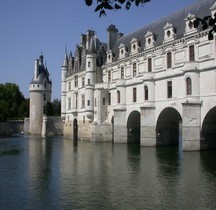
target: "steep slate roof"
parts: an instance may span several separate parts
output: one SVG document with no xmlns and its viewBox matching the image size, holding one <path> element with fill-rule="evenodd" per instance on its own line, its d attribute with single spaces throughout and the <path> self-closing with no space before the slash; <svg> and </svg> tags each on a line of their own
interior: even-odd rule
<svg viewBox="0 0 216 210">
<path fill-rule="evenodd" d="M 46 66 L 44 66 L 43 61 L 43 56 L 41 55 L 39 59 L 39 70 L 37 79 L 34 79 L 34 76 L 30 84 L 43 84 L 44 80 L 44 79 L 51 84 L 52 83 L 50 79 L 49 78 L 49 74 L 48 70 Z"/>
<path fill-rule="evenodd" d="M 211 14 L 210 9 L 215 2 L 215 0 L 198 0 L 197 2 L 183 9 L 169 15 L 163 18 L 148 25 L 147 25 L 140 29 L 121 37 L 118 39 L 112 50 L 115 56 L 115 60 L 119 59 L 118 58 L 118 48 L 121 43 L 123 43 L 128 49 L 130 53 L 130 51 L 131 47 L 130 42 L 133 38 L 136 38 L 141 44 L 141 51 L 144 51 L 145 41 L 145 37 L 144 37 L 148 31 L 152 32 L 156 37 L 156 41 L 155 46 L 157 46 L 161 45 L 164 39 L 164 31 L 163 29 L 167 22 L 168 23 L 172 24 L 176 29 L 176 39 L 183 37 L 185 30 L 185 19 L 189 13 L 193 14 L 198 17 L 202 18 L 203 17 Z"/>
</svg>

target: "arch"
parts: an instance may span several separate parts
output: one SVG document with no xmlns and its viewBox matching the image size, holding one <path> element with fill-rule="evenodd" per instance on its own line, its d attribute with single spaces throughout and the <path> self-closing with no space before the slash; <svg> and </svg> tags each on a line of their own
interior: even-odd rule
<svg viewBox="0 0 216 210">
<path fill-rule="evenodd" d="M 128 117 L 127 124 L 127 142 L 130 143 L 140 143 L 140 112 L 136 111 L 132 111 Z"/>
<path fill-rule="evenodd" d="M 158 145 L 179 145 L 179 138 L 180 140 L 179 126 L 182 121 L 182 120 L 181 116 L 177 110 L 171 107 L 168 107 L 161 111 L 161 112 L 159 116 L 158 117 L 156 127 L 157 140 L 156 143 Z"/>
<path fill-rule="evenodd" d="M 209 111 L 206 115 L 203 121 L 202 127 L 202 131 L 203 143 L 206 144 L 209 149 L 212 148 L 216 148 L 216 106 L 209 110 Z"/>
</svg>

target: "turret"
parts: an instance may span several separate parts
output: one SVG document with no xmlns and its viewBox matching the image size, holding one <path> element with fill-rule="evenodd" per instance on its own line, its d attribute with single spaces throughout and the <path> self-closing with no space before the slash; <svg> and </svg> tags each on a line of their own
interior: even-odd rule
<svg viewBox="0 0 216 210">
<path fill-rule="evenodd" d="M 94 87 L 96 80 L 96 38 L 94 37 L 92 37 L 90 41 L 89 48 L 87 52 L 86 59 L 86 83 L 86 87 L 85 94 L 87 103 L 86 105 L 86 109 L 87 113 L 86 114 L 88 118 L 88 119 L 93 120 L 94 104 Z"/>
<path fill-rule="evenodd" d="M 37 135 L 41 135 L 42 128 L 43 116 L 45 112 L 45 107 L 47 103 L 47 102 L 51 102 L 52 83 L 49 77 L 49 73 L 47 68 L 43 63 L 43 56 L 41 55 L 35 62 L 34 76 L 29 86 L 30 96 L 30 123 L 29 130 L 30 134 Z"/>
<path fill-rule="evenodd" d="M 62 103 L 61 108 L 61 114 L 62 118 L 65 118 L 66 112 L 66 76 L 68 68 L 68 57 L 66 51 L 65 54 L 64 60 L 62 65 L 61 74 L 61 103 L 62 101 L 61 105 Z"/>
</svg>

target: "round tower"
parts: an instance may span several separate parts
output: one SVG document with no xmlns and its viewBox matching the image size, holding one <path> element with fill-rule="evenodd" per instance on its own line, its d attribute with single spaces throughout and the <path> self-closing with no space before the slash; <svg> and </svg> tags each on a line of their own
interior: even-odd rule
<svg viewBox="0 0 216 210">
<path fill-rule="evenodd" d="M 68 68 L 68 57 L 66 51 L 65 54 L 64 60 L 62 65 L 61 74 L 61 116 L 63 120 L 65 119 L 66 115 L 66 76 Z"/>
<path fill-rule="evenodd" d="M 86 115 L 88 119 L 92 121 L 93 120 L 94 110 L 94 87 L 96 80 L 96 38 L 93 36 L 90 41 L 89 48 L 87 51 L 86 58 L 86 73 L 85 82 L 86 86 L 85 90 L 86 102 Z"/>
<path fill-rule="evenodd" d="M 43 116 L 45 113 L 45 107 L 47 103 L 47 102 L 51 102 L 52 83 L 49 77 L 49 73 L 47 68 L 44 64 L 43 61 L 43 56 L 42 54 L 39 58 L 35 60 L 35 63 L 34 76 L 29 86 L 30 96 L 30 118 L 29 133 L 32 135 L 41 135 L 42 130 Z"/>
</svg>

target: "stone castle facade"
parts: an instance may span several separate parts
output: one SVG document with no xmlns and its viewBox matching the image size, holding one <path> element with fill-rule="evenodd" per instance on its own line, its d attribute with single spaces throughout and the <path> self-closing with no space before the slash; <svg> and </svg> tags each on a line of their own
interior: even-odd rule
<svg viewBox="0 0 216 210">
<path fill-rule="evenodd" d="M 215 147 L 216 143 L 216 39 L 208 40 L 208 29 L 194 28 L 193 23 L 196 17 L 202 18 L 208 15 L 214 16 L 216 9 L 215 0 L 201 0 L 182 10 L 176 12 L 127 35 L 118 32 L 117 26 L 111 25 L 107 28 L 108 40 L 106 44 L 99 40 L 94 31 L 90 30 L 80 36 L 80 44 L 76 46 L 75 55 L 65 53 L 61 73 L 61 96 L 62 108 L 61 113 L 64 123 L 64 135 L 70 137 L 77 133 L 79 139 L 102 141 L 111 141 L 115 143 L 132 143 L 136 142 L 143 146 L 174 145 L 182 145 L 183 150 L 198 150 Z"/>
</svg>

